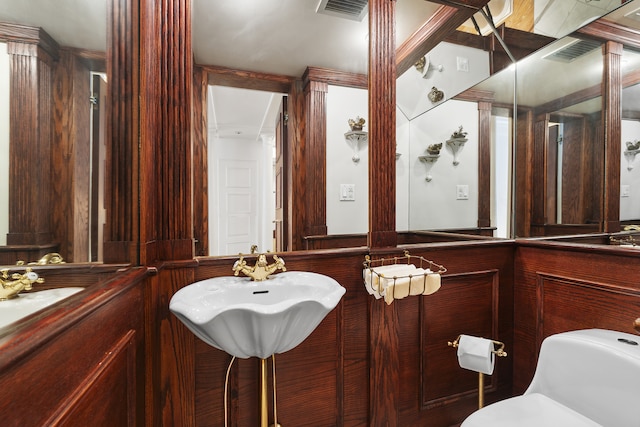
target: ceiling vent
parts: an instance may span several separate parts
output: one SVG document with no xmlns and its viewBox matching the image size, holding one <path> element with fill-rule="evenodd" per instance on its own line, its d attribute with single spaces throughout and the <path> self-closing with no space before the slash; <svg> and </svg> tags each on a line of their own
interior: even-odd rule
<svg viewBox="0 0 640 427">
<path fill-rule="evenodd" d="M 368 0 L 321 0 L 316 11 L 318 13 L 340 17 L 356 21 L 361 21 L 368 12 Z"/>
<path fill-rule="evenodd" d="M 543 57 L 545 59 L 569 63 L 581 56 L 601 47 L 601 43 L 596 41 L 575 39 L 574 41 L 551 53 Z"/>
</svg>

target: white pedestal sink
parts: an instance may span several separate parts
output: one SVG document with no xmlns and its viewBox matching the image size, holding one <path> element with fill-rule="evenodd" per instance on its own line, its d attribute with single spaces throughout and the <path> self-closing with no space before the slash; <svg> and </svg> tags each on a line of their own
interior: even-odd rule
<svg viewBox="0 0 640 427">
<path fill-rule="evenodd" d="M 265 359 L 276 353 L 283 353 L 296 347 L 310 335 L 324 318 L 338 303 L 345 292 L 344 288 L 331 277 L 311 272 L 289 271 L 273 275 L 264 281 L 252 281 L 247 277 L 226 276 L 209 279 L 191 284 L 176 292 L 171 299 L 169 308 L 191 331 L 206 343 L 239 358 L 257 357 Z"/>
<path fill-rule="evenodd" d="M 253 281 L 248 277 L 225 276 L 205 280 L 188 285 L 175 293 L 171 299 L 169 308 L 194 334 L 208 344 L 238 358 L 257 357 L 261 359 L 260 372 L 260 401 L 261 427 L 268 427 L 266 358 L 291 350 L 307 338 L 325 317 L 338 303 L 346 290 L 331 277 L 311 272 L 288 271 L 273 275 L 262 281 Z M 280 427 L 275 416 L 275 394 L 274 390 L 274 425 Z M 273 383 L 275 391 L 275 372 Z"/>
</svg>

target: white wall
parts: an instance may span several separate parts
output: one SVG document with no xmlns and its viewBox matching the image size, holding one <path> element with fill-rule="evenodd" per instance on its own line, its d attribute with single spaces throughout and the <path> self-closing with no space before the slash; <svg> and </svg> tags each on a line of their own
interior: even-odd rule
<svg viewBox="0 0 640 427">
<path fill-rule="evenodd" d="M 413 67 L 397 78 L 397 104 L 409 119 L 412 119 L 435 105 L 426 97 L 434 86 L 444 92 L 444 101 L 466 89 L 489 77 L 489 54 L 483 50 L 442 42 L 429 52 L 428 57 L 433 67 L 442 66 L 442 72 L 435 69 L 430 71 L 424 76 Z M 466 61 L 468 71 L 462 71 L 458 69 L 458 58 Z"/>
<path fill-rule="evenodd" d="M 636 142 L 640 137 L 640 122 L 629 120 L 622 120 L 621 137 L 622 144 L 621 163 L 621 186 L 620 211 L 620 221 L 631 220 L 636 220 L 640 219 L 640 156 L 639 154 L 631 164 L 632 169 L 628 170 L 629 164 L 624 155 L 627 141 Z M 628 185 L 629 197 L 623 197 L 623 188 Z"/>
<path fill-rule="evenodd" d="M 396 108 L 396 140 L 397 144 L 396 151 L 398 156 L 396 162 L 396 231 L 405 231 L 409 230 L 409 181 L 410 173 L 409 166 L 411 157 L 409 152 L 411 123 L 399 108 Z"/>
<path fill-rule="evenodd" d="M 411 121 L 397 108 L 397 151 L 400 155 L 396 162 L 396 229 L 400 231 L 410 230 L 477 227 L 478 183 L 478 112 L 476 103 L 451 100 Z M 367 117 L 367 90 L 330 86 L 327 96 L 327 219 L 328 234 L 367 233 L 368 227 L 368 146 L 361 147 L 359 163 L 352 162 L 353 152 L 345 140 L 344 133 L 349 131 L 348 118 Z M 468 133 L 468 141 L 459 154 L 460 165 L 454 166 L 452 153 L 446 146 L 446 141 L 461 124 Z M 432 165 L 431 174 L 433 178 L 431 182 L 426 182 L 427 169 L 418 157 L 425 153 L 427 145 L 443 142 L 440 160 Z M 340 184 L 355 184 L 356 201 L 339 201 Z M 456 184 L 469 185 L 469 200 L 456 200 Z"/>
<path fill-rule="evenodd" d="M 478 187 L 478 112 L 476 103 L 450 100 L 411 121 L 410 125 L 409 192 L 410 201 L 409 212 L 409 229 L 414 230 L 477 227 Z M 459 165 L 453 165 L 453 154 L 445 141 L 462 125 L 467 134 L 468 140 L 458 155 Z M 430 166 L 431 182 L 426 181 L 427 167 L 418 157 L 424 155 L 428 146 L 437 143 L 443 143 L 439 159 Z M 457 185 L 468 185 L 469 195 L 468 200 L 457 200 Z"/>
<path fill-rule="evenodd" d="M 6 245 L 6 237 L 8 232 L 9 196 L 9 91 L 10 87 L 9 62 L 9 57 L 7 54 L 6 43 L 0 43 L 0 246 Z"/>
<path fill-rule="evenodd" d="M 368 119 L 368 90 L 329 85 L 326 101 L 327 124 L 326 147 L 326 212 L 327 234 L 368 233 L 368 143 L 361 145 L 359 155 L 360 161 L 356 163 L 352 159 L 354 153 L 350 145 L 346 142 L 344 134 L 350 130 L 348 123 L 348 119 L 354 119 L 358 116 Z M 355 184 L 355 201 L 339 201 L 340 184 Z M 362 130 L 367 131 L 369 126 L 368 120 Z"/>
</svg>

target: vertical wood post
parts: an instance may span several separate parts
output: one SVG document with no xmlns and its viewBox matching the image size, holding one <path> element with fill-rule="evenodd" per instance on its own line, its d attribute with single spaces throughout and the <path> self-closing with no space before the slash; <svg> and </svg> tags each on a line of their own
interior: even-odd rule
<svg viewBox="0 0 640 427">
<path fill-rule="evenodd" d="M 395 0 L 369 0 L 369 71 L 368 75 L 369 105 L 369 223 L 368 243 L 371 249 L 397 246 L 395 193 L 396 187 L 396 167 L 395 163 L 396 125 Z M 387 305 L 379 299 L 370 301 L 370 398 L 369 425 L 394 427 L 398 425 L 399 392 L 398 319 L 395 304 Z"/>
<path fill-rule="evenodd" d="M 193 76 L 193 62 L 191 38 L 191 0 L 141 0 L 140 33 L 140 93 L 141 97 L 140 120 L 140 262 L 146 265 L 158 260 L 184 260 L 193 258 L 192 180 L 191 111 Z"/>
<path fill-rule="evenodd" d="M 603 212 L 604 232 L 616 232 L 620 230 L 620 172 L 621 150 L 621 124 L 622 108 L 621 104 L 622 86 L 621 66 L 622 44 L 609 41 L 603 47 L 604 58 L 602 98 L 603 104 L 603 122 L 605 150 Z"/>
<path fill-rule="evenodd" d="M 395 44 L 395 0 L 369 0 L 369 78 L 368 82 L 369 100 L 369 223 L 368 244 L 370 248 L 395 247 L 397 243 L 396 222 L 396 167 L 395 163 L 396 141 L 396 77 Z"/>
<path fill-rule="evenodd" d="M 7 237 L 7 245 L 34 245 L 51 243 L 53 238 L 50 204 L 51 155 L 53 95 L 52 87 L 53 79 L 53 62 L 57 53 L 57 46 L 48 45 L 51 49 L 47 50 L 41 46 L 40 36 L 45 36 L 42 32 L 30 41 L 7 42 L 7 52 L 10 58 L 10 114 L 9 122 L 11 138 L 9 157 L 9 231 Z"/>
</svg>

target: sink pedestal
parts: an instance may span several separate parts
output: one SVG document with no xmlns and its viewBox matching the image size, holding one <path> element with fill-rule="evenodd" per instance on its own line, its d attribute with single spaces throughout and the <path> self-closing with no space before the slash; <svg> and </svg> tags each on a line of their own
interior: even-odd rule
<svg viewBox="0 0 640 427">
<path fill-rule="evenodd" d="M 267 359 L 260 359 L 260 394 L 261 416 L 261 422 L 260 427 L 268 427 L 268 410 L 267 387 Z"/>
<path fill-rule="evenodd" d="M 270 426 L 268 424 L 268 389 L 267 385 L 268 381 L 267 366 L 267 359 L 260 359 L 260 421 L 260 427 L 283 427 L 277 422 L 276 388 L 275 367 L 275 356 L 272 356 L 273 370 L 272 387 L 274 391 L 273 396 L 273 403 L 274 423 Z"/>
</svg>

